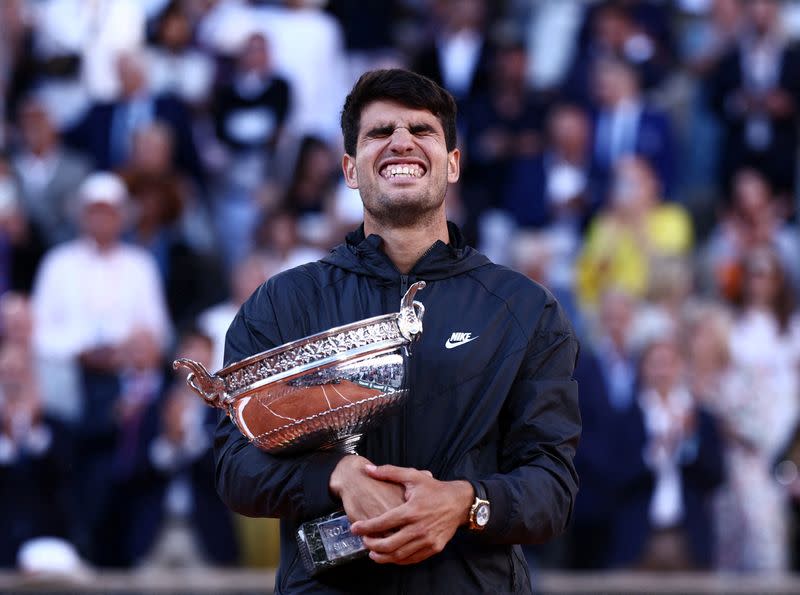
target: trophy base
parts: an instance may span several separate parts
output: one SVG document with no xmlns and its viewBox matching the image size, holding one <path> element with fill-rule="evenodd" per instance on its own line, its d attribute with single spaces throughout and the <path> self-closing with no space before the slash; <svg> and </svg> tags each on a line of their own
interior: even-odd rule
<svg viewBox="0 0 800 595">
<path fill-rule="evenodd" d="M 304 566 L 309 575 L 313 576 L 325 570 L 335 567 L 352 560 L 366 556 L 368 552 L 359 536 L 353 535 L 350 531 L 350 523 L 344 511 L 338 511 L 332 514 L 302 524 L 296 534 L 297 543 Z"/>
</svg>

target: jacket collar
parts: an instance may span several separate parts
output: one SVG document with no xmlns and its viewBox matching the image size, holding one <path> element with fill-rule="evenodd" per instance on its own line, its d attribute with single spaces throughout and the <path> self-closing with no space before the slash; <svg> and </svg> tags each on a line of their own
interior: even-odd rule
<svg viewBox="0 0 800 595">
<path fill-rule="evenodd" d="M 412 268 L 410 275 L 416 278 L 428 280 L 436 280 L 451 277 L 489 263 L 487 258 L 466 244 L 462 233 L 454 223 L 448 221 L 449 243 L 438 240 L 431 246 Z M 378 234 L 364 235 L 363 223 L 359 228 L 348 234 L 345 243 L 335 248 L 323 261 L 347 270 L 386 280 L 396 281 L 401 274 L 382 249 L 383 240 Z"/>
</svg>

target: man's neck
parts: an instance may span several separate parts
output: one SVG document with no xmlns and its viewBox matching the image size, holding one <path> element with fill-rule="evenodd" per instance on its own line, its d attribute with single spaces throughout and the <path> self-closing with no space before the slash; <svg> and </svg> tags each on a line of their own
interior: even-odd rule
<svg viewBox="0 0 800 595">
<path fill-rule="evenodd" d="M 429 224 L 406 228 L 384 227 L 365 216 L 364 227 L 365 237 L 375 233 L 383 239 L 382 249 L 402 274 L 407 274 L 428 249 L 438 240 L 449 243 L 449 234 L 446 218 L 438 218 Z"/>
</svg>

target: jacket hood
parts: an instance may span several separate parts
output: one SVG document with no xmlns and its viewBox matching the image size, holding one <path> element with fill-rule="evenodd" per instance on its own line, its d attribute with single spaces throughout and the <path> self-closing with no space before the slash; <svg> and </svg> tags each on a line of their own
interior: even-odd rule
<svg viewBox="0 0 800 595">
<path fill-rule="evenodd" d="M 462 234 L 455 224 L 448 222 L 449 244 L 438 239 L 411 269 L 410 275 L 420 279 L 433 281 L 453 277 L 476 268 L 490 263 L 488 258 L 466 244 Z M 335 248 L 322 261 L 354 273 L 394 282 L 398 279 L 400 272 L 382 249 L 383 239 L 375 234 L 365 237 L 363 223 L 358 229 L 348 234 L 345 242 Z"/>
</svg>

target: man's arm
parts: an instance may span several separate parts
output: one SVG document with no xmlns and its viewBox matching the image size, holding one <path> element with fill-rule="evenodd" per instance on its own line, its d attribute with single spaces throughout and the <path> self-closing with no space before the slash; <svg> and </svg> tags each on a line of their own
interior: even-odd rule
<svg viewBox="0 0 800 595">
<path fill-rule="evenodd" d="M 572 377 L 579 346 L 561 309 L 550 295 L 538 327 L 529 343 L 525 361 L 508 396 L 501 421 L 503 436 L 500 472 L 486 477 L 477 477 L 484 485 L 492 508 L 491 517 L 481 536 L 494 543 L 534 543 L 544 541 L 562 532 L 569 521 L 576 496 L 578 479 L 573 462 L 581 427 L 577 396 L 577 384 Z M 418 470 L 383 466 L 369 472 L 373 477 L 404 483 L 407 503 L 374 519 L 354 524 L 352 532 L 362 535 L 374 561 L 404 564 L 419 562 L 441 550 L 467 518 L 467 511 L 474 495 L 472 487 L 464 481 L 441 482 L 424 476 Z"/>
<path fill-rule="evenodd" d="M 499 473 L 478 479 L 484 484 L 492 507 L 491 519 L 482 534 L 494 543 L 541 543 L 563 532 L 571 517 L 578 486 L 578 478 L 573 462 L 581 431 L 577 383 L 572 377 L 579 349 L 578 342 L 563 311 L 549 292 L 543 313 L 528 345 L 526 356 L 506 402 L 501 422 L 503 437 Z"/>
<path fill-rule="evenodd" d="M 228 507 L 242 515 L 278 517 L 298 521 L 319 517 L 343 506 L 352 520 L 367 518 L 381 513 L 403 502 L 403 490 L 401 486 L 370 478 L 362 468 L 369 460 L 329 451 L 321 451 L 289 456 L 277 456 L 261 451 L 244 436 L 227 416 L 221 416 L 215 435 L 216 480 L 218 493 Z M 226 338 L 225 362 L 229 364 L 286 342 L 281 333 L 265 288 L 261 288 L 257 311 L 259 319 L 255 322 L 247 317 L 254 309 L 253 302 L 246 304 L 232 323 Z"/>
</svg>

